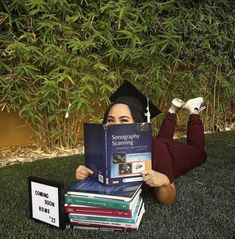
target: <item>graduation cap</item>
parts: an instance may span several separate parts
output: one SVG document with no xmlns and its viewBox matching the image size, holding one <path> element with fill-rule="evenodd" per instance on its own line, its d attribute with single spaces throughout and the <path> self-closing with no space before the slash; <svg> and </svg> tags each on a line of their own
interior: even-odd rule
<svg viewBox="0 0 235 239">
<path fill-rule="evenodd" d="M 141 93 L 136 87 L 132 85 L 129 81 L 125 80 L 123 83 L 109 98 L 112 103 L 125 103 L 130 106 L 131 105 L 129 104 L 134 105 L 135 108 L 139 107 L 138 109 L 142 114 L 144 118 L 147 117 L 147 122 L 150 122 L 150 117 L 151 119 L 156 116 L 161 113 L 161 112 L 158 107 L 151 103 L 148 98 Z"/>
</svg>

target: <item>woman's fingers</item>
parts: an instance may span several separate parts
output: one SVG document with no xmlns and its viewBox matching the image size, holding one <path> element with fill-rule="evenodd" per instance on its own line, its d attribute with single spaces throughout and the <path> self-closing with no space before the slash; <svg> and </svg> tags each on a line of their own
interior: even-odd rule
<svg viewBox="0 0 235 239">
<path fill-rule="evenodd" d="M 83 180 L 84 178 L 84 174 L 81 173 L 81 171 L 76 171 L 76 179 L 79 180 Z"/>
<path fill-rule="evenodd" d="M 88 177 L 90 175 L 88 174 L 84 174 L 80 172 L 77 172 L 76 175 L 76 179 L 78 180 L 82 180 Z"/>
<path fill-rule="evenodd" d="M 157 172 L 153 170 L 145 170 L 141 172 L 141 173 L 143 177 L 143 181 L 144 179 L 145 183 L 151 187 L 161 187 L 161 186 L 170 184 L 170 181 L 167 176 L 161 173 Z"/>
<path fill-rule="evenodd" d="M 150 179 L 151 181 L 151 175 L 147 174 L 149 175 L 145 175 L 143 179 L 144 179 L 145 182 L 149 181 Z"/>
<path fill-rule="evenodd" d="M 152 177 L 151 170 L 145 170 L 141 172 L 143 179 L 145 182 L 149 181 Z"/>
<path fill-rule="evenodd" d="M 154 187 L 159 186 L 159 182 L 158 173 L 153 170 L 145 170 L 141 172 L 143 177 L 143 179 L 147 185 L 151 186 L 149 187 Z"/>
<path fill-rule="evenodd" d="M 88 174 L 93 174 L 93 171 L 92 170 L 88 168 L 83 165 L 80 165 L 76 170 L 76 179 L 78 180 L 82 180 L 88 177 L 90 175 Z"/>
<path fill-rule="evenodd" d="M 86 167 L 86 169 L 89 174 L 93 174 L 93 171 L 90 169 Z"/>
<path fill-rule="evenodd" d="M 93 171 L 85 166 L 84 165 L 80 165 L 76 170 L 76 172 L 79 172 L 83 174 L 93 174 Z"/>
</svg>

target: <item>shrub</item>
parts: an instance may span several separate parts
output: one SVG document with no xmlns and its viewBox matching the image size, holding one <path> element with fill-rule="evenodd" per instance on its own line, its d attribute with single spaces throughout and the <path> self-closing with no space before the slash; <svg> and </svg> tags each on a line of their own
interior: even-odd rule
<svg viewBox="0 0 235 239">
<path fill-rule="evenodd" d="M 0 76 L 0 108 L 16 111 L 34 127 L 36 137 L 43 147 L 51 148 L 55 146 L 74 147 L 78 142 L 78 133 L 84 119 L 98 121 L 104 108 L 109 102 L 108 97 L 125 78 L 133 82 L 154 102 L 164 109 L 171 98 L 178 96 L 185 99 L 202 94 L 209 103 L 205 115 L 207 124 L 206 128 L 211 129 L 217 124 L 222 125 L 233 119 L 230 108 L 231 100 L 234 95 L 234 41 L 235 37 L 234 6 L 234 1 L 225 0 L 215 1 L 210 0 L 198 1 L 153 1 L 121 0 L 117 1 L 107 0 L 102 1 L 78 0 L 39 0 L 15 0 L 11 1 L 3 0 L 1 4 L 0 27 L 1 31 L 0 40 Z M 65 118 L 66 112 L 70 112 L 70 118 Z"/>
</svg>

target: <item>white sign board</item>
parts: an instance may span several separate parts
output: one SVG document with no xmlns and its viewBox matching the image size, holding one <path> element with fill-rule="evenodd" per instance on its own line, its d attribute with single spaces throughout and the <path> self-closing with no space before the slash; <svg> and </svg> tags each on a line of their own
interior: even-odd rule
<svg viewBox="0 0 235 239">
<path fill-rule="evenodd" d="M 29 177 L 28 180 L 29 185 L 30 207 L 30 217 L 35 220 L 60 228 L 64 228 L 64 219 L 63 206 L 62 202 L 63 196 L 61 192 L 63 185 L 59 183 L 54 182 L 43 179 L 33 177 Z"/>
</svg>

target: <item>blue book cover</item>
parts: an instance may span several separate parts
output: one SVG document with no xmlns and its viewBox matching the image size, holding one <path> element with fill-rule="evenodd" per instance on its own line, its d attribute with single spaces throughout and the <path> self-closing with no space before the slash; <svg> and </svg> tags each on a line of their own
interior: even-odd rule
<svg viewBox="0 0 235 239">
<path fill-rule="evenodd" d="M 91 169 L 94 173 L 92 176 L 100 183 L 111 186 L 116 184 L 120 184 L 135 181 L 141 181 L 143 180 L 140 172 L 147 169 L 151 169 L 151 161 L 152 157 L 151 148 L 151 123 L 119 124 L 94 124 L 84 123 L 84 135 L 85 157 L 85 165 Z"/>
<path fill-rule="evenodd" d="M 75 183 L 70 186 L 67 192 L 67 194 L 77 195 L 79 196 L 98 197 L 116 199 L 130 201 L 132 200 L 141 188 L 142 182 L 132 182 L 124 184 L 111 186 L 106 186 L 96 181 L 96 180 L 92 178 L 88 178 L 86 179 Z"/>
</svg>

